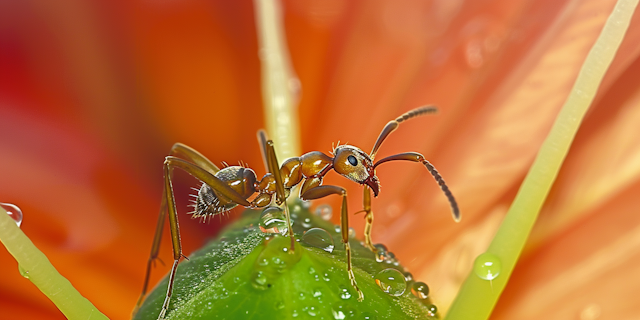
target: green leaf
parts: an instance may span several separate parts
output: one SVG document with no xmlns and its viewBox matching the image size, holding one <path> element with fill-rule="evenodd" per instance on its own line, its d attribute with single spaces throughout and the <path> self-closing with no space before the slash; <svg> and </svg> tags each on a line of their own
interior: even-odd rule
<svg viewBox="0 0 640 320">
<path fill-rule="evenodd" d="M 349 240 L 353 253 L 354 272 L 358 284 L 365 296 L 362 302 L 357 302 L 357 293 L 350 283 L 346 269 L 346 255 L 340 239 L 339 228 L 315 215 L 310 213 L 302 202 L 298 201 L 290 207 L 294 224 L 296 240 L 294 253 L 290 252 L 291 239 L 279 235 L 263 233 L 259 227 L 260 211 L 246 211 L 241 219 L 226 229 L 219 239 L 208 244 L 179 265 L 167 319 L 304 319 L 308 318 L 325 319 L 437 319 L 431 312 L 436 310 L 429 298 L 419 299 L 410 291 L 414 281 L 404 282 L 404 269 L 389 252 L 377 260 L 374 254 L 354 239 Z M 134 319 L 156 319 L 166 295 L 167 281 L 166 277 L 149 295 Z M 375 279 L 376 274 L 401 275 L 389 289 L 403 292 L 397 296 L 384 292 Z M 323 228 L 327 233 L 317 230 L 302 235 L 311 228 Z M 332 240 L 335 246 L 331 253 L 329 244 Z"/>
</svg>

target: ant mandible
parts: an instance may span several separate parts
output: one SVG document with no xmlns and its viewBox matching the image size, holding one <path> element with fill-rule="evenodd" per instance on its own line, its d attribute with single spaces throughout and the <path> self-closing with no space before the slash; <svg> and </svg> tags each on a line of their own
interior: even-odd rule
<svg viewBox="0 0 640 320">
<path fill-rule="evenodd" d="M 258 136 L 262 152 L 268 171 L 260 181 L 253 170 L 244 166 L 228 166 L 220 169 L 198 151 L 180 143 L 175 143 L 164 162 L 164 187 L 160 213 L 147 269 L 142 293 L 135 309 L 139 307 L 147 290 L 152 262 L 157 258 L 166 212 L 169 217 L 174 262 L 170 274 L 167 292 L 159 317 L 163 318 L 167 310 L 172 292 L 173 284 L 179 260 L 183 257 L 179 232 L 178 221 L 172 186 L 171 173 L 174 168 L 180 168 L 203 182 L 196 199 L 194 217 L 209 217 L 227 212 L 238 205 L 253 209 L 267 207 L 273 200 L 275 194 L 275 204 L 284 206 L 292 248 L 294 243 L 293 231 L 286 201 L 292 187 L 302 184 L 299 195 L 302 200 L 318 199 L 331 195 L 338 195 L 342 197 L 341 213 L 341 236 L 346 252 L 347 272 L 352 285 L 358 293 L 358 300 L 362 301 L 363 295 L 357 284 L 353 273 L 348 233 L 347 191 L 342 187 L 322 184 L 324 176 L 332 170 L 347 178 L 364 186 L 363 209 L 365 216 L 365 242 L 367 247 L 376 252 L 371 240 L 371 231 L 373 220 L 373 214 L 371 208 L 371 190 L 376 197 L 380 190 L 379 181 L 375 173 L 376 166 L 391 161 L 402 160 L 422 163 L 432 175 L 448 199 L 455 221 L 459 221 L 460 215 L 458 206 L 451 192 L 438 172 L 421 154 L 414 152 L 401 153 L 384 158 L 374 163 L 374 158 L 383 141 L 403 122 L 415 117 L 436 112 L 435 106 L 425 106 L 410 111 L 389 122 L 383 129 L 369 154 L 356 147 L 348 145 L 339 145 L 333 151 L 333 158 L 319 151 L 309 152 L 299 157 L 289 158 L 279 168 L 272 140 L 267 140 L 265 132 L 260 129 Z M 248 199 L 257 193 L 253 200 Z"/>
</svg>

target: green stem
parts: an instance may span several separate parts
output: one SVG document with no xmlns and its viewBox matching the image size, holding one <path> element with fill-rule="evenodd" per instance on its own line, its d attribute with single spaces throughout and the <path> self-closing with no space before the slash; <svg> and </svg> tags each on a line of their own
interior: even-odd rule
<svg viewBox="0 0 640 320">
<path fill-rule="evenodd" d="M 539 212 L 563 162 L 583 118 L 596 93 L 599 86 L 627 30 L 638 0 L 619 0 L 585 61 L 569 96 L 561 110 L 549 134 L 543 144 L 498 232 L 486 252 L 495 255 L 501 262 L 502 266 L 499 276 L 491 281 L 483 280 L 472 271 L 462 286 L 460 291 L 448 313 L 446 319 L 451 320 L 458 319 L 471 320 L 488 318 L 506 285 L 535 222 Z"/>
<path fill-rule="evenodd" d="M 109 319 L 103 314 L 76 290 L 67 279 L 60 274 L 58 272 L 43 253 L 38 249 L 9 216 L 5 210 L 0 207 L 0 240 L 18 263 L 22 274 L 38 287 L 38 289 L 48 297 L 68 319 Z"/>
<path fill-rule="evenodd" d="M 297 110 L 299 87 L 299 82 L 292 69 L 288 52 L 281 16 L 280 2 L 273 0 L 255 0 L 256 24 L 258 35 L 262 73 L 262 91 L 264 102 L 265 119 L 267 130 L 274 142 L 277 158 L 281 161 L 288 158 L 300 156 L 299 128 Z"/>
</svg>

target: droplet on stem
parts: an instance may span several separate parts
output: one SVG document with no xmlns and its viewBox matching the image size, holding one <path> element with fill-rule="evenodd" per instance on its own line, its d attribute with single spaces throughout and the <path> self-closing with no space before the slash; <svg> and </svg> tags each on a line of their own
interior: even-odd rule
<svg viewBox="0 0 640 320">
<path fill-rule="evenodd" d="M 23 219 L 23 214 L 21 210 L 18 206 L 8 203 L 0 203 L 0 205 L 3 209 L 7 211 L 7 213 L 16 223 L 18 227 L 20 227 Z"/>
<path fill-rule="evenodd" d="M 474 262 L 474 266 L 473 269 L 475 274 L 482 279 L 490 281 L 494 279 L 500 274 L 501 270 L 501 262 L 499 258 L 494 254 L 485 252 L 477 257 Z"/>
</svg>

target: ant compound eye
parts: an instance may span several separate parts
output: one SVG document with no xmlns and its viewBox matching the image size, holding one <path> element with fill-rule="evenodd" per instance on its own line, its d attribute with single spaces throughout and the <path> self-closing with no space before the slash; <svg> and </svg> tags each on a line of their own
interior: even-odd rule
<svg viewBox="0 0 640 320">
<path fill-rule="evenodd" d="M 349 155 L 347 158 L 348 162 L 353 166 L 356 166 L 358 163 L 357 159 L 352 155 Z"/>
</svg>

